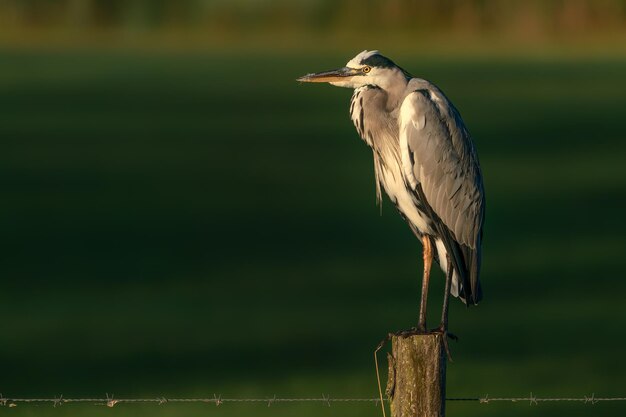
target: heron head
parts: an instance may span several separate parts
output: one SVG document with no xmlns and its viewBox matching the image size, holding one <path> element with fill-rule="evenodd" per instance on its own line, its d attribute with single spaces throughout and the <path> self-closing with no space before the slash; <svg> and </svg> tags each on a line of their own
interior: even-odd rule
<svg viewBox="0 0 626 417">
<path fill-rule="evenodd" d="M 343 67 L 338 69 L 305 75 L 297 79 L 297 81 L 304 82 L 326 82 L 335 86 L 351 88 L 358 88 L 367 85 L 373 85 L 385 89 L 389 89 L 401 83 L 405 84 L 411 77 L 407 72 L 398 66 L 390 59 L 382 55 L 377 50 L 369 51 L 365 50 L 353 58 Z"/>
</svg>

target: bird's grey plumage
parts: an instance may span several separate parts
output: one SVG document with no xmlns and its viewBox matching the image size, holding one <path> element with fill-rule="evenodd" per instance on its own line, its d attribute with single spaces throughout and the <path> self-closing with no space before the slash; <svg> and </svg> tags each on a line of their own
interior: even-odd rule
<svg viewBox="0 0 626 417">
<path fill-rule="evenodd" d="M 474 147 L 457 111 L 441 92 L 425 81 L 413 79 L 408 86 L 408 90 L 413 90 L 403 101 L 403 107 L 410 116 L 409 120 L 401 119 L 401 142 L 409 154 L 411 174 L 415 180 L 421 184 L 428 202 L 444 223 L 454 234 L 458 242 L 475 250 L 482 225 L 484 211 L 483 186 L 476 153 Z"/>
<path fill-rule="evenodd" d="M 457 110 L 439 89 L 425 80 L 412 79 L 407 86 L 408 93 L 403 101 L 400 120 L 400 141 L 402 150 L 410 159 L 403 165 L 412 188 L 420 186 L 427 203 L 452 235 L 460 250 L 465 266 L 467 277 L 462 281 L 469 280 L 473 302 L 477 302 L 480 297 L 480 291 L 478 277 L 480 267 L 482 230 L 485 209 L 483 184 L 477 155 L 469 134 L 463 123 Z"/>
<path fill-rule="evenodd" d="M 439 88 L 428 81 L 412 77 L 404 70 L 376 51 L 363 51 L 349 62 L 345 68 L 334 73 L 326 72 L 302 77 L 300 81 L 317 81 L 316 77 L 337 86 L 351 87 L 355 89 L 350 104 L 350 116 L 360 136 L 373 151 L 377 196 L 380 202 L 382 188 L 418 237 L 428 236 L 436 249 L 436 258 L 443 270 L 447 271 L 448 258 L 452 264 L 452 278 L 451 293 L 467 303 L 477 303 L 481 297 L 479 277 L 481 258 L 481 244 L 485 205 L 483 183 L 476 152 L 469 134 L 457 110 Z M 334 78 L 328 74 L 337 74 Z"/>
</svg>

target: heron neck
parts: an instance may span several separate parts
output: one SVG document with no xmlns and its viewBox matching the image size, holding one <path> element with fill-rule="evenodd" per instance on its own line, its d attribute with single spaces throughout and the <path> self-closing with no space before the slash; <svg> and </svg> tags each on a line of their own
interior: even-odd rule
<svg viewBox="0 0 626 417">
<path fill-rule="evenodd" d="M 399 106 L 402 99 L 403 99 L 405 90 L 409 80 L 406 78 L 405 74 L 400 71 L 398 71 L 386 86 L 383 88 L 387 96 L 386 108 L 388 112 L 391 112 Z"/>
</svg>

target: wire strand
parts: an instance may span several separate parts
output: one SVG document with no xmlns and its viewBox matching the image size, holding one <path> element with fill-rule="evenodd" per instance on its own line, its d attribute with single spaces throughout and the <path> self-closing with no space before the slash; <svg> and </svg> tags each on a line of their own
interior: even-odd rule
<svg viewBox="0 0 626 417">
<path fill-rule="evenodd" d="M 105 398 L 65 398 L 61 396 L 54 398 L 20 398 L 4 397 L 0 393 L 0 406 L 16 407 L 20 402 L 25 404 L 42 403 L 50 403 L 55 407 L 65 404 L 78 403 L 97 405 L 105 405 L 109 407 L 124 403 L 130 404 L 135 403 L 154 403 L 160 405 L 171 403 L 198 403 L 213 404 L 217 406 L 227 403 L 254 403 L 265 404 L 269 407 L 276 403 L 321 403 L 329 406 L 333 403 L 372 403 L 376 405 L 390 401 L 386 399 L 374 398 L 333 398 L 324 394 L 320 397 L 300 398 L 290 398 L 274 396 L 270 398 L 223 398 L 215 393 L 213 397 L 201 398 L 169 398 L 165 397 L 147 398 L 116 398 L 107 394 Z M 446 398 L 446 401 L 455 402 L 477 402 L 481 404 L 487 404 L 491 402 L 527 402 L 531 405 L 536 405 L 541 402 L 576 402 L 586 404 L 595 404 L 599 402 L 609 402 L 626 401 L 626 397 L 596 397 L 593 393 L 589 396 L 577 397 L 536 397 L 531 393 L 526 397 L 490 397 L 486 395 L 482 397 L 472 397 Z"/>
</svg>

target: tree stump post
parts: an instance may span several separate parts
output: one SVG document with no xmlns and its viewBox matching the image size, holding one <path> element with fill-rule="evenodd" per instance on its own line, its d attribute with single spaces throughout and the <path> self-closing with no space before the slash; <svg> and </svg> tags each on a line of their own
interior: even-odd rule
<svg viewBox="0 0 626 417">
<path fill-rule="evenodd" d="M 439 333 L 415 335 L 405 337 L 397 335 L 392 335 L 392 354 L 388 353 L 389 371 L 386 392 L 389 399 L 392 417 L 445 417 L 445 385 L 447 356 L 444 344 L 443 335 Z"/>
</svg>

